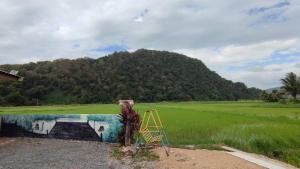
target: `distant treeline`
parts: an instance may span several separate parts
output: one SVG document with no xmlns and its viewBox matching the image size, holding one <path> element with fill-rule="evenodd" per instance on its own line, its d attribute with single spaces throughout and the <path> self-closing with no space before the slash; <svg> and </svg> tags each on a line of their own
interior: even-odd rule
<svg viewBox="0 0 300 169">
<path fill-rule="evenodd" d="M 208 100 L 225 100 L 254 99 L 258 98 L 260 90 L 253 88 L 248 88 L 242 83 L 234 83 L 221 77 L 214 72 L 209 70 L 200 60 L 190 58 L 179 54 L 163 51 L 155 51 L 142 49 L 132 53 L 126 52 L 120 52 L 104 57 L 97 59 L 84 58 L 73 60 L 63 59 L 18 65 L 1 65 L 0 69 L 5 70 L 18 70 L 24 78 L 23 82 L 4 81 L 0 82 L 0 105 L 20 105 L 53 104 L 88 103 L 110 103 L 120 99 L 133 99 L 137 101 L 144 102 L 173 101 Z"/>
<path fill-rule="evenodd" d="M 298 76 L 294 73 L 292 72 L 290 72 L 286 74 L 285 78 L 281 79 L 282 87 L 275 88 L 266 90 L 266 91 L 261 92 L 260 97 L 263 100 L 269 102 L 275 102 L 286 103 L 290 102 L 295 103 L 300 103 L 300 100 L 296 100 L 299 98 L 300 98 L 300 76 Z"/>
</svg>

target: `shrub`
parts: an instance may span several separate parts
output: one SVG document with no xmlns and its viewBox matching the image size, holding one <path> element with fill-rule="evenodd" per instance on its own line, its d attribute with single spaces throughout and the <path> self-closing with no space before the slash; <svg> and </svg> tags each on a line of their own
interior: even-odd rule
<svg viewBox="0 0 300 169">
<path fill-rule="evenodd" d="M 26 98 L 23 96 L 18 92 L 13 92 L 11 93 L 5 97 L 5 101 L 10 104 L 18 106 L 20 105 L 24 105 L 26 102 Z"/>
<path fill-rule="evenodd" d="M 120 121 L 122 125 L 122 129 L 119 134 L 119 141 L 122 145 L 126 145 L 127 146 L 131 144 L 134 139 L 134 134 L 139 130 L 140 124 L 140 119 L 139 115 L 128 102 L 125 102 L 123 106 L 122 104 L 122 108 L 120 116 Z"/>
<path fill-rule="evenodd" d="M 265 91 L 262 92 L 260 96 L 261 99 L 268 102 L 278 102 L 283 99 L 283 94 L 285 94 L 277 90 L 274 90 L 269 94 Z"/>
<path fill-rule="evenodd" d="M 280 98 L 279 103 L 283 104 L 287 104 L 288 102 L 289 101 L 285 99 L 281 99 Z"/>
</svg>

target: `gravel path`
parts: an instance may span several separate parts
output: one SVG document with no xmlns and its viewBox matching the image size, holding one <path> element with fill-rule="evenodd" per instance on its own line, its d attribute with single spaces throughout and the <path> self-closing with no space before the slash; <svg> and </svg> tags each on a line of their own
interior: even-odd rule
<svg viewBox="0 0 300 169">
<path fill-rule="evenodd" d="M 143 169 L 154 169 L 158 168 L 163 169 L 219 169 L 263 169 L 263 167 L 234 156 L 222 151 L 198 150 L 192 150 L 172 148 L 169 157 L 166 156 L 164 149 L 160 148 L 153 150 L 160 156 L 160 160 L 151 162 L 143 161 L 136 161 L 129 157 L 125 157 L 121 160 L 117 160 L 109 156 L 113 147 L 112 144 L 108 144 L 90 141 L 79 141 L 65 140 L 49 139 L 27 138 L 0 138 L 0 169 Z"/>
<path fill-rule="evenodd" d="M 15 141 L 5 145 L 0 146 L 0 169 L 51 169 L 55 168 L 60 169 L 103 169 L 112 168 L 109 166 L 110 160 L 109 158 L 110 154 L 111 146 L 108 144 L 97 142 L 80 141 L 60 140 L 53 139 L 19 138 L 14 138 Z"/>
</svg>

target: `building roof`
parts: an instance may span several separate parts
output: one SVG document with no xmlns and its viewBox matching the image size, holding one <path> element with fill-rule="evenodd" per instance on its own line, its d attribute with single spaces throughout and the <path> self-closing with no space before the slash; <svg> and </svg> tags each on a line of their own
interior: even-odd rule
<svg viewBox="0 0 300 169">
<path fill-rule="evenodd" d="M 17 75 L 11 74 L 5 71 L 0 70 L 0 79 L 9 80 L 17 80 L 22 81 L 23 79 L 23 77 Z"/>
</svg>

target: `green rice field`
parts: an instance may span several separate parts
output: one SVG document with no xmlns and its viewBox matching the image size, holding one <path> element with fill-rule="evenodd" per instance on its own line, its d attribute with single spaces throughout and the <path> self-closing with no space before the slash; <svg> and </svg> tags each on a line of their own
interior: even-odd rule
<svg viewBox="0 0 300 169">
<path fill-rule="evenodd" d="M 296 166 L 300 167 L 300 104 L 289 104 L 267 103 L 256 101 L 240 101 L 236 102 L 180 102 L 172 103 L 168 102 L 156 103 L 136 103 L 135 109 L 142 114 L 146 110 L 154 108 L 158 110 L 164 125 L 171 144 L 175 146 L 186 145 L 197 145 L 201 147 L 217 144 L 223 144 L 249 152 L 261 154 L 284 161 Z M 94 113 L 103 114 L 118 114 L 120 111 L 120 106 L 116 104 L 91 104 L 87 105 L 40 106 L 32 107 L 0 107 L 0 114 L 90 114 Z"/>
</svg>

